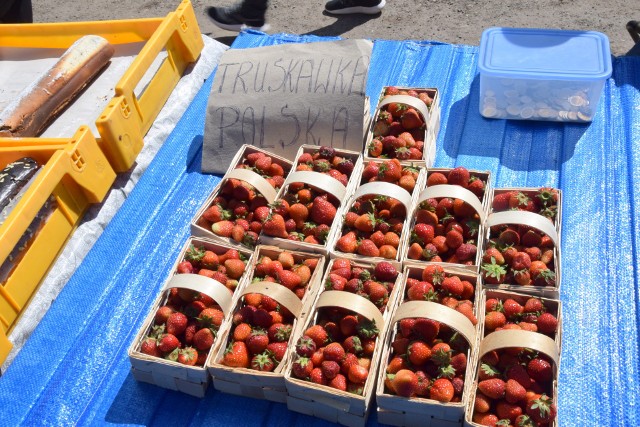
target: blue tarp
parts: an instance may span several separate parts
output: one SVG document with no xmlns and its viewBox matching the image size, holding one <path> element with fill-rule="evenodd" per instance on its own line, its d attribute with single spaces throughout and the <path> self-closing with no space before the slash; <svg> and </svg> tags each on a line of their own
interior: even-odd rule
<svg viewBox="0 0 640 427">
<path fill-rule="evenodd" d="M 436 167 L 462 166 L 493 172 L 494 186 L 553 186 L 563 189 L 562 258 L 563 345 L 559 385 L 560 423 L 566 426 L 640 426 L 640 407 L 638 267 L 640 191 L 640 57 L 613 58 L 613 75 L 606 83 L 594 122 L 585 125 L 483 119 L 478 112 L 477 47 L 425 42 L 376 40 L 366 93 L 374 99 L 385 84 L 441 89 L 441 127 L 437 142 Z M 192 426 L 205 425 L 329 425 L 325 421 L 288 411 L 285 405 L 229 395 L 210 389 L 203 400 L 134 381 L 126 352 L 189 233 L 189 221 L 220 178 L 199 173 L 205 109 L 212 79 L 208 80 L 130 195 L 0 381 L 0 425 L 100 425 L 104 424 Z M 325 37 L 280 35 L 244 32 L 235 40 L 234 48 L 329 40 Z M 374 410 L 368 425 L 378 424 Z"/>
</svg>

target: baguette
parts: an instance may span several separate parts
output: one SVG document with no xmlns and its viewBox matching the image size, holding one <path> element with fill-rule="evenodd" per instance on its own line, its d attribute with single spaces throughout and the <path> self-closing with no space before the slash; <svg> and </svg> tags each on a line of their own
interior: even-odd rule
<svg viewBox="0 0 640 427">
<path fill-rule="evenodd" d="M 114 53 L 114 49 L 108 41 L 100 36 L 88 35 L 77 40 L 59 59 L 55 64 L 44 73 L 41 77 L 26 88 L 0 113 L 0 137 L 35 137 L 39 135 L 56 115 L 88 84 L 95 75 L 107 65 Z"/>
</svg>

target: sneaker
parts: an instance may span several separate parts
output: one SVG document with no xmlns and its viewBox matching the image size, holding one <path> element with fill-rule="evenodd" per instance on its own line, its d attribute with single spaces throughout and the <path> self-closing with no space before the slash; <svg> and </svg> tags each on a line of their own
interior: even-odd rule
<svg viewBox="0 0 640 427">
<path fill-rule="evenodd" d="M 375 14 L 380 13 L 386 4 L 385 0 L 331 0 L 325 4 L 325 11 L 330 14 L 334 14 L 338 15 L 343 14 Z"/>
<path fill-rule="evenodd" d="M 263 11 L 261 16 L 251 17 L 243 15 L 242 8 L 237 6 L 235 7 L 208 7 L 206 10 L 207 14 L 212 20 L 215 25 L 226 30 L 239 32 L 244 29 L 253 29 L 262 31 L 266 31 L 269 27 L 265 22 Z"/>
</svg>

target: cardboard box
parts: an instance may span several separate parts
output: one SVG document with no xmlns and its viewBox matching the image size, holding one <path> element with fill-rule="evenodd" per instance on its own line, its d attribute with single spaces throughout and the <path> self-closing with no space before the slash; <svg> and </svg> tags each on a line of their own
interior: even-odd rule
<svg viewBox="0 0 640 427">
<path fill-rule="evenodd" d="M 561 216 L 560 203 L 558 203 L 558 212 L 554 223 L 543 216 L 533 212 L 518 210 L 513 210 L 498 212 L 491 210 L 486 222 L 484 246 L 482 250 L 483 254 L 492 244 L 492 240 L 498 237 L 498 229 L 510 228 L 517 232 L 518 227 L 532 228 L 547 236 L 553 245 L 551 262 L 546 263 L 548 268 L 552 273 L 552 284 L 536 285 L 533 276 L 530 285 L 520 285 L 512 274 L 507 274 L 505 278 L 501 278 L 502 283 L 496 283 L 492 278 L 484 276 L 484 286 L 488 289 L 501 289 L 535 295 L 543 296 L 554 299 L 559 298 L 559 290 L 561 283 L 560 231 Z M 487 270 L 487 263 L 483 263 L 480 270 L 481 274 Z M 510 273 L 508 263 L 505 262 L 504 272 Z M 494 191 L 495 195 L 504 189 Z"/>
<path fill-rule="evenodd" d="M 446 306 L 434 302 L 424 301 L 405 301 L 396 310 L 388 332 L 379 370 L 376 397 L 378 409 L 378 420 L 383 423 L 398 426 L 461 426 L 464 419 L 464 415 L 472 385 L 475 365 L 473 355 L 478 344 L 478 337 L 477 328 L 462 314 Z M 466 354 L 467 360 L 467 366 L 465 371 L 463 392 L 459 402 L 440 402 L 424 396 L 405 397 L 393 394 L 386 389 L 385 382 L 388 364 L 394 353 L 391 345 L 398 333 L 398 322 L 408 318 L 428 318 L 446 325 L 463 336 L 469 347 Z"/>
<path fill-rule="evenodd" d="M 331 250 L 330 255 L 333 258 L 342 257 L 369 262 L 389 261 L 398 266 L 401 264 L 401 258 L 404 251 L 404 246 L 408 240 L 409 229 L 406 225 L 409 220 L 411 211 L 412 211 L 418 196 L 418 188 L 425 178 L 425 169 L 422 169 L 418 174 L 416 185 L 411 193 L 393 183 L 379 181 L 369 182 L 360 185 L 350 197 L 348 202 L 345 205 L 345 209 L 342 216 L 336 223 L 337 230 L 330 246 Z M 406 214 L 405 215 L 404 224 L 400 233 L 398 246 L 396 249 L 396 258 L 390 259 L 379 257 L 364 256 L 357 253 L 342 252 L 335 245 L 343 235 L 350 231 L 357 231 L 345 228 L 345 216 L 360 197 L 373 196 L 377 195 L 395 199 L 404 205 Z M 382 161 L 373 161 L 377 163 L 382 163 Z"/>
<path fill-rule="evenodd" d="M 545 354 L 551 360 L 552 370 L 552 380 L 548 386 L 547 396 L 551 398 L 553 403 L 557 409 L 558 401 L 558 376 L 560 361 L 560 356 L 559 351 L 554 340 L 542 334 L 527 331 L 513 330 L 500 330 L 492 333 L 480 341 L 480 343 L 476 357 L 478 361 L 476 368 L 475 378 L 465 416 L 465 421 L 464 425 L 470 427 L 481 427 L 478 423 L 473 420 L 475 401 L 478 388 L 479 376 L 479 372 L 481 368 L 483 356 L 492 351 L 499 351 L 506 348 L 527 348 Z M 556 427 L 559 425 L 557 416 L 549 425 L 551 427 Z"/>
<path fill-rule="evenodd" d="M 375 342 L 375 347 L 371 360 L 368 377 L 363 387 L 363 395 L 358 395 L 327 386 L 296 378 L 292 375 L 291 366 L 295 353 L 290 354 L 288 367 L 285 378 L 288 393 L 287 406 L 291 410 L 320 418 L 329 421 L 349 426 L 364 426 L 366 422 L 375 390 L 376 372 L 384 346 L 385 335 L 392 311 L 399 301 L 400 284 L 403 275 L 399 272 L 385 309 L 382 313 L 371 301 L 359 295 L 345 291 L 326 290 L 320 293 L 314 304 L 312 312 L 302 328 L 297 331 L 295 342 L 299 339 L 308 328 L 318 322 L 324 314 L 323 310 L 338 307 L 354 313 L 358 313 L 371 320 L 375 323 L 379 332 Z M 375 264 L 369 263 L 357 262 L 353 265 L 373 271 Z M 336 260 L 330 260 L 322 284 L 329 275 Z"/>
<path fill-rule="evenodd" d="M 327 174 L 315 171 L 308 171 L 298 170 L 300 156 L 305 153 L 317 153 L 320 146 L 303 145 L 299 149 L 290 174 L 277 196 L 277 200 L 294 196 L 288 193 L 292 186 L 301 183 L 318 191 L 333 195 L 339 204 L 337 207 L 336 218 L 341 217 L 346 207 L 344 203 L 358 184 L 357 180 L 361 172 L 362 166 L 362 156 L 357 152 L 347 150 L 335 149 L 336 155 L 352 161 L 354 166 L 346 185 Z M 261 233 L 260 238 L 260 244 L 272 245 L 292 250 L 299 250 L 326 255 L 329 251 L 329 245 L 338 229 L 336 221 L 334 221 L 324 242 L 319 244 L 271 236 Z"/>
<path fill-rule="evenodd" d="M 422 139 L 424 143 L 421 159 L 403 160 L 403 163 L 415 165 L 417 167 L 431 167 L 435 161 L 436 145 L 436 141 L 440 126 L 440 91 L 436 88 L 418 88 L 398 87 L 399 90 L 404 91 L 410 90 L 427 93 L 432 100 L 431 104 L 428 108 L 423 101 L 416 97 L 409 95 L 392 95 L 386 96 L 385 93 L 388 87 L 383 87 L 379 97 L 378 105 L 370 125 L 364 148 L 364 162 L 381 157 L 374 157 L 370 155 L 369 147 L 375 136 L 379 135 L 383 136 L 388 133 L 380 130 L 376 123 L 381 112 L 387 109 L 389 104 L 398 103 L 411 106 L 418 112 L 426 126 L 422 134 Z"/>
<path fill-rule="evenodd" d="M 198 397 L 204 396 L 210 380 L 206 367 L 206 362 L 201 366 L 189 366 L 170 360 L 145 354 L 140 351 L 141 344 L 151 331 L 155 323 L 154 318 L 159 307 L 165 305 L 170 297 L 170 288 L 181 288 L 203 293 L 214 299 L 224 314 L 224 318 L 219 328 L 213 345 L 208 352 L 207 360 L 211 358 L 217 343 L 229 326 L 231 310 L 239 292 L 241 292 L 247 281 L 249 269 L 246 267 L 233 293 L 223 284 L 215 280 L 200 274 L 176 274 L 179 264 L 184 260 L 188 250 L 191 246 L 212 251 L 219 255 L 223 254 L 233 247 L 202 238 L 191 237 L 187 241 L 169 274 L 161 291 L 156 298 L 147 317 L 128 350 L 129 359 L 132 367 L 132 372 L 136 380 L 150 383 L 161 387 L 179 391 Z M 246 258 L 246 264 L 251 265 L 253 253 L 245 250 L 239 249 L 240 254 Z"/>
<path fill-rule="evenodd" d="M 245 305 L 243 297 L 251 293 L 258 293 L 269 296 L 288 309 L 296 318 L 293 323 L 291 336 L 287 342 L 290 350 L 295 344 L 294 338 L 297 330 L 303 323 L 321 287 L 320 280 L 323 274 L 325 258 L 320 255 L 294 251 L 287 251 L 276 247 L 266 246 L 257 246 L 250 269 L 250 275 L 247 279 L 248 283 L 241 292 L 232 313 L 236 313 Z M 247 368 L 235 368 L 226 366 L 221 363 L 225 351 L 232 338 L 235 325 L 233 321 L 221 336 L 213 357 L 209 359 L 207 368 L 213 379 L 213 384 L 216 389 L 227 393 L 285 403 L 287 395 L 284 376 L 288 359 L 288 351 L 272 372 L 265 372 Z M 306 291 L 301 301 L 291 290 L 279 284 L 254 280 L 255 266 L 259 263 L 263 256 L 267 256 L 275 260 L 281 252 L 292 252 L 297 265 L 306 259 L 315 258 L 318 262 L 306 287 Z"/>
<path fill-rule="evenodd" d="M 272 158 L 272 162 L 281 166 L 284 172 L 284 176 L 281 181 L 284 182 L 292 167 L 291 162 L 283 158 L 253 146 L 244 144 L 238 151 L 231 163 L 227 171 L 220 182 L 213 190 L 210 195 L 197 212 L 191 222 L 191 231 L 192 235 L 207 238 L 240 248 L 253 250 L 257 244 L 245 244 L 228 237 L 221 236 L 214 233 L 211 229 L 212 224 L 203 217 L 206 210 L 213 205 L 214 201 L 220 194 L 227 181 L 233 179 L 240 180 L 248 183 L 255 188 L 257 192 L 265 199 L 267 204 L 273 203 L 276 199 L 280 187 L 275 187 L 262 176 L 254 171 L 246 162 L 246 156 L 255 153 L 262 153 Z M 229 202 L 235 197 L 227 196 Z"/>
<path fill-rule="evenodd" d="M 420 262 L 429 263 L 436 263 L 444 265 L 452 264 L 459 267 L 467 269 L 474 272 L 478 272 L 482 256 L 481 252 L 484 235 L 484 224 L 486 219 L 491 186 L 490 181 L 491 175 L 489 171 L 480 171 L 470 170 L 470 175 L 479 179 L 484 183 L 485 188 L 483 197 L 479 197 L 471 191 L 458 185 L 446 184 L 427 186 L 427 182 L 430 176 L 436 172 L 446 175 L 453 169 L 449 168 L 435 168 L 427 170 L 426 177 L 423 182 L 424 186 L 421 190 L 411 214 L 410 230 L 413 231 L 418 220 L 417 216 L 421 204 L 428 199 L 434 198 L 438 200 L 445 198 L 459 199 L 464 201 L 474 209 L 477 215 L 477 219 L 476 254 L 471 265 L 464 264 L 461 262 L 448 262 L 448 258 L 436 262 L 424 259 L 422 255 L 419 259 L 409 258 L 409 249 L 412 245 L 413 233 L 407 233 L 407 240 L 404 245 L 404 250 L 402 256 L 402 261 L 414 263 Z M 444 225 L 441 218 L 438 223 Z M 464 229 L 465 224 L 460 224 Z M 469 239 L 464 239 L 467 244 Z"/>
</svg>

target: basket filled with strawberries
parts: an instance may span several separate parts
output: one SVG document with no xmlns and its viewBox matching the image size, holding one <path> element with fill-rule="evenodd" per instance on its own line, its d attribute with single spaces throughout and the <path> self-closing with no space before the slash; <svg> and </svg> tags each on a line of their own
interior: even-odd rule
<svg viewBox="0 0 640 427">
<path fill-rule="evenodd" d="M 481 271 L 485 286 L 527 293 L 533 293 L 551 298 L 558 298 L 560 281 L 560 232 L 561 214 L 560 191 L 552 188 L 541 188 L 536 190 L 521 191 L 513 189 L 494 189 L 490 213 L 486 222 L 486 235 L 482 257 Z"/>
<path fill-rule="evenodd" d="M 146 319 L 128 350 L 133 376 L 138 380 L 199 397 L 203 396 L 209 384 L 209 375 L 205 366 L 220 336 L 225 333 L 236 290 L 242 287 L 247 279 L 247 266 L 251 261 L 253 252 L 235 248 L 206 239 L 193 237 L 188 240 Z"/>
<path fill-rule="evenodd" d="M 382 158 L 387 159 L 395 158 L 403 162 L 410 162 L 429 167 L 433 164 L 435 157 L 435 145 L 440 124 L 439 93 L 436 88 L 406 88 L 391 86 L 383 88 L 377 108 L 371 123 L 364 151 L 365 161 Z"/>
<path fill-rule="evenodd" d="M 487 213 L 486 203 L 490 177 L 490 172 L 471 171 L 460 166 L 452 169 L 431 169 L 427 171 L 426 187 L 420 194 L 412 213 L 411 232 L 405 245 L 404 261 L 454 264 L 478 273 L 482 253 L 477 249 L 481 247 L 484 231 L 484 223 Z"/>
<path fill-rule="evenodd" d="M 477 330 L 473 323 L 459 312 L 436 302 L 405 299 L 395 312 L 379 371 L 376 399 L 378 407 L 378 420 L 382 423 L 399 426 L 426 426 L 461 425 L 473 380 L 473 354 L 477 344 Z"/>
<path fill-rule="evenodd" d="M 273 203 L 292 166 L 290 161 L 250 145 L 243 145 L 234 158 L 227 172 L 191 221 L 191 233 L 195 236 L 205 237 L 253 250 L 257 244 L 258 237 L 262 229 L 262 224 L 269 214 L 269 205 Z"/>
<path fill-rule="evenodd" d="M 378 259 L 399 263 L 408 231 L 405 225 L 417 194 L 415 190 L 424 176 L 424 169 L 418 170 L 411 167 L 403 167 L 397 159 L 382 161 L 369 161 L 362 171 L 361 184 L 350 198 L 343 215 L 337 223 L 338 231 L 335 236 L 332 246 L 332 256 L 356 259 Z"/>
<path fill-rule="evenodd" d="M 480 320 L 485 336 L 495 331 L 504 330 L 524 330 L 543 334 L 553 339 L 556 343 L 559 351 L 561 347 L 561 302 L 557 300 L 513 292 L 498 290 L 486 289 L 482 291 L 479 306 L 484 308 L 484 313 Z"/>
<path fill-rule="evenodd" d="M 292 347 L 294 333 L 301 325 L 319 289 L 325 259 L 323 255 L 284 250 L 268 246 L 258 246 L 251 269 L 253 273 L 240 295 L 232 314 L 230 326 L 221 338 L 220 345 L 207 366 L 216 389 L 224 392 L 285 403 L 287 393 L 284 377 L 288 349 Z"/>
<path fill-rule="evenodd" d="M 524 330 L 499 330 L 491 333 L 481 340 L 478 353 L 478 360 L 472 392 L 465 417 L 465 425 L 475 427 L 493 425 L 503 425 L 544 427 L 557 427 L 557 409 L 558 389 L 557 385 L 560 357 L 559 350 L 554 340 L 543 334 Z"/>
<path fill-rule="evenodd" d="M 298 152 L 293 171 L 289 175 L 275 201 L 271 203 L 269 215 L 263 223 L 259 242 L 293 250 L 301 250 L 324 254 L 328 254 L 328 245 L 335 233 L 335 219 L 343 209 L 343 202 L 356 183 L 355 179 L 361 166 L 361 156 L 357 152 L 335 149 L 331 147 L 302 146 Z"/>
<path fill-rule="evenodd" d="M 393 308 L 398 300 L 399 284 L 403 277 L 392 263 L 384 261 L 375 264 L 355 261 L 345 258 L 338 258 L 330 261 L 323 280 L 324 290 L 320 292 L 304 325 L 295 335 L 295 352 L 291 352 L 285 380 L 288 392 L 287 407 L 292 410 L 349 426 L 363 426 L 366 422 L 374 392 L 375 374 L 383 348 L 386 329 Z"/>
</svg>

